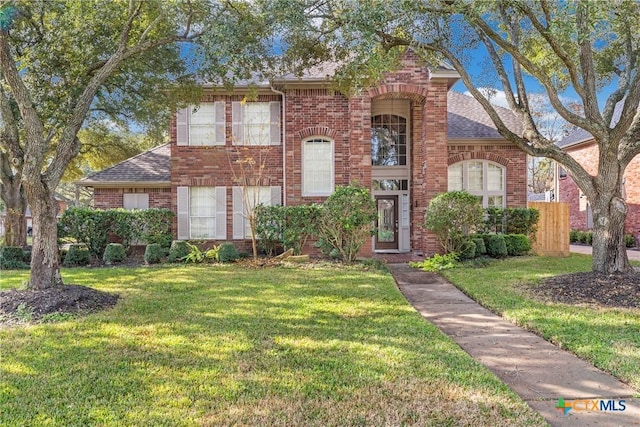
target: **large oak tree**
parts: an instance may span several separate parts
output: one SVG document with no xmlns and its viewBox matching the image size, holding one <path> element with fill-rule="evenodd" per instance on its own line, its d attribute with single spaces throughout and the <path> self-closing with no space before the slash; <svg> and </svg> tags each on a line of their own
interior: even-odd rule
<svg viewBox="0 0 640 427">
<path fill-rule="evenodd" d="M 631 271 L 624 244 L 624 224 L 628 208 L 620 189 L 627 164 L 640 152 L 640 117 L 638 110 L 640 99 L 640 2 L 629 0 L 607 2 L 580 0 L 559 1 L 547 0 L 434 0 L 428 1 L 310 0 L 306 2 L 275 0 L 262 5 L 273 14 L 281 13 L 283 43 L 293 57 L 316 56 L 341 60 L 346 64 L 337 75 L 338 80 L 352 87 L 375 80 L 390 58 L 397 58 L 399 51 L 410 48 L 430 65 L 447 63 L 458 72 L 467 89 L 481 104 L 492 119 L 501 135 L 532 156 L 550 158 L 561 164 L 578 185 L 592 206 L 594 219 L 593 270 L 607 273 Z M 583 129 L 593 136 L 599 149 L 597 173 L 593 175 L 552 141 L 537 124 L 531 95 L 543 91 L 553 108 L 570 126 Z M 510 107 L 522 122 L 524 132 L 518 135 L 507 128 L 484 92 L 478 89 L 489 84 L 503 91 Z M 301 47 L 312 44 L 313 50 L 306 52 Z M 579 100 L 567 102 L 566 94 Z M 480 68 L 482 73 L 471 73 Z"/>
<path fill-rule="evenodd" d="M 181 68 L 194 71 L 193 64 L 184 64 L 177 68 L 167 67 L 167 62 L 185 61 L 184 49 L 193 49 L 193 43 L 202 41 L 200 49 L 187 57 L 198 61 L 202 76 L 222 74 L 232 67 L 256 39 L 256 35 L 246 31 L 242 5 L 231 1 L 215 2 L 204 0 L 167 1 L 161 0 L 43 0 L 6 2 L 0 9 L 0 77 L 2 81 L 0 99 L 3 129 L 0 139 L 3 182 L 9 177 L 20 183 L 19 190 L 23 192 L 32 212 L 33 240 L 30 287 L 40 289 L 62 284 L 58 262 L 56 218 L 57 208 L 54 193 L 68 166 L 82 148 L 77 132 L 101 111 L 113 118 L 109 111 L 114 104 L 123 106 L 135 97 L 136 90 L 143 91 L 150 75 L 161 76 L 166 82 L 176 82 L 181 76 L 171 72 Z"/>
</svg>

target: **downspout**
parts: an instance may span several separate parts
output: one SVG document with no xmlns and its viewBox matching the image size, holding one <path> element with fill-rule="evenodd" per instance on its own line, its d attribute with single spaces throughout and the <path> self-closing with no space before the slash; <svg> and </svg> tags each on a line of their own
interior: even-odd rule
<svg viewBox="0 0 640 427">
<path fill-rule="evenodd" d="M 282 112 L 281 116 L 282 124 L 282 161 L 283 169 L 282 178 L 283 186 L 282 190 L 283 202 L 282 200 L 283 206 L 287 206 L 287 178 L 286 167 L 287 163 L 286 158 L 286 119 L 285 115 L 286 111 L 285 93 L 276 89 L 272 86 L 270 86 L 271 91 L 282 96 Z"/>
</svg>

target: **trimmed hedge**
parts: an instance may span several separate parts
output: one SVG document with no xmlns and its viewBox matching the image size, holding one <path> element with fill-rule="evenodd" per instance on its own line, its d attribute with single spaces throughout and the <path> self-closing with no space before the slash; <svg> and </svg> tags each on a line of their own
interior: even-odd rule
<svg viewBox="0 0 640 427">
<path fill-rule="evenodd" d="M 477 247 L 475 242 L 471 239 L 467 239 L 461 244 L 461 248 L 459 256 L 459 259 L 463 260 L 466 259 L 471 259 L 477 256 Z"/>
<path fill-rule="evenodd" d="M 64 259 L 63 265 L 68 267 L 79 266 L 84 266 L 89 264 L 91 257 L 89 249 L 85 244 L 71 244 L 69 249 Z"/>
<path fill-rule="evenodd" d="M 507 250 L 507 254 L 510 256 L 520 256 L 528 254 L 531 249 L 531 245 L 530 241 L 528 237 L 522 234 L 505 234 L 504 238 Z"/>
<path fill-rule="evenodd" d="M 123 245 L 118 243 L 109 243 L 106 248 L 103 255 L 103 261 L 108 265 L 121 262 L 126 258 L 126 252 Z"/>
<path fill-rule="evenodd" d="M 188 242 L 180 240 L 174 240 L 171 244 L 169 251 L 168 260 L 170 262 L 178 262 L 184 260 L 188 256 L 191 251 L 190 247 Z"/>
<path fill-rule="evenodd" d="M 133 241 L 140 241 L 144 243 L 158 243 L 166 247 L 170 245 L 172 238 L 171 225 L 174 214 L 168 209 L 129 210 L 121 209 L 100 210 L 88 208 L 68 208 L 58 222 L 58 238 L 71 238 L 77 242 L 86 244 L 91 254 L 96 258 L 103 254 L 108 242 L 109 236 L 113 235 L 121 240 L 126 251 Z"/>
<path fill-rule="evenodd" d="M 28 269 L 29 265 L 24 262 L 25 256 L 25 251 L 23 251 L 22 247 L 6 246 L 0 246 L 0 269 Z"/>
<path fill-rule="evenodd" d="M 218 258 L 219 262 L 223 263 L 234 262 L 240 258 L 240 255 L 237 249 L 233 244 L 234 243 L 226 242 L 220 245 L 218 249 Z"/>
<path fill-rule="evenodd" d="M 145 263 L 150 264 L 156 264 L 161 262 L 164 256 L 165 252 L 161 245 L 158 243 L 152 243 L 147 245 L 145 249 L 144 257 Z"/>
<path fill-rule="evenodd" d="M 537 225 L 539 218 L 539 210 L 531 208 L 492 208 L 485 209 L 485 215 L 484 226 L 485 232 L 493 233 L 523 234 L 528 236 L 534 234 L 537 230 Z"/>
<path fill-rule="evenodd" d="M 484 234 L 483 237 L 486 249 L 487 255 L 494 258 L 502 258 L 508 256 L 507 248 L 505 240 L 504 235 L 500 234 Z"/>
<path fill-rule="evenodd" d="M 478 256 L 485 255 L 487 252 L 486 247 L 484 241 L 482 237 L 475 237 L 472 239 L 476 246 L 476 256 Z"/>
</svg>

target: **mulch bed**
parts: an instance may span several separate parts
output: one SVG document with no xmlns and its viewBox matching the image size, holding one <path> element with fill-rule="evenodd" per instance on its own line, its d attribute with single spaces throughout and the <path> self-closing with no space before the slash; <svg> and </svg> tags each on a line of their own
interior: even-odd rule
<svg viewBox="0 0 640 427">
<path fill-rule="evenodd" d="M 583 272 L 556 276 L 545 280 L 538 286 L 532 289 L 533 294 L 544 300 L 574 305 L 585 304 L 605 307 L 640 308 L 640 273 L 606 275 L 602 273 L 590 272 Z"/>
<path fill-rule="evenodd" d="M 75 285 L 64 285 L 42 290 L 18 290 L 14 289 L 0 292 L 0 325 L 5 324 L 21 323 L 27 321 L 37 321 L 48 315 L 55 313 L 66 313 L 75 314 L 99 311 L 111 307 L 116 304 L 119 296 L 83 286 Z"/>
</svg>

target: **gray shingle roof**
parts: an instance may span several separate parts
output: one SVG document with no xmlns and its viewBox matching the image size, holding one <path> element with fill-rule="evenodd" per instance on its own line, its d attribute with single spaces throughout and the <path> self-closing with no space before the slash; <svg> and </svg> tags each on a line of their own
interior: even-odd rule
<svg viewBox="0 0 640 427">
<path fill-rule="evenodd" d="M 451 139 L 502 139 L 491 119 L 477 100 L 472 97 L 458 92 L 450 91 L 448 94 L 448 137 Z M 510 110 L 505 108 L 496 106 L 495 108 L 507 127 L 515 133 L 520 134 L 522 131 L 522 126 L 516 115 Z"/>
<path fill-rule="evenodd" d="M 143 183 L 170 184 L 170 144 L 164 144 L 130 158 L 102 171 L 94 173 L 77 182 L 81 185 L 90 186 L 93 184 L 145 182 Z"/>
</svg>

